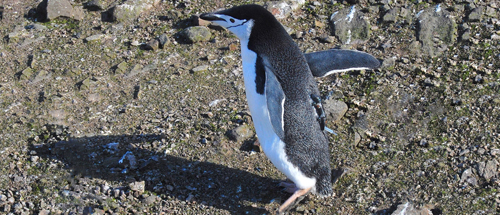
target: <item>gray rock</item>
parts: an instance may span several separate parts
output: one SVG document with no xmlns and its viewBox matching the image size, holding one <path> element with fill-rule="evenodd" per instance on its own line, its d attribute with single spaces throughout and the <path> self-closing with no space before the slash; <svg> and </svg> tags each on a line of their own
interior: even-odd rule
<svg viewBox="0 0 500 215">
<path fill-rule="evenodd" d="M 349 44 L 363 42 L 363 43 L 369 39 L 370 35 L 370 25 L 368 21 L 363 18 L 363 13 L 354 6 L 346 8 L 332 14 L 331 18 L 330 20 L 334 27 L 334 33 L 339 39 L 343 44 Z"/>
<path fill-rule="evenodd" d="M 106 36 L 103 34 L 94 34 L 96 35 L 92 35 L 84 39 L 86 42 L 90 42 L 100 40 Z"/>
<path fill-rule="evenodd" d="M 381 68 L 384 69 L 390 70 L 394 69 L 395 63 L 396 61 L 394 57 L 391 57 L 384 59 L 382 63 Z"/>
<path fill-rule="evenodd" d="M 247 125 L 242 125 L 240 126 L 227 132 L 227 136 L 232 140 L 238 142 L 240 142 L 250 138 L 253 136 L 254 136 L 254 131 Z"/>
<path fill-rule="evenodd" d="M 145 181 L 141 181 L 139 182 L 133 182 L 129 184 L 129 186 L 130 190 L 135 191 L 139 191 L 137 192 L 143 193 L 145 190 Z"/>
<path fill-rule="evenodd" d="M 327 116 L 327 119 L 333 122 L 338 122 L 344 115 L 347 112 L 348 108 L 347 104 L 341 101 L 330 99 L 323 101 L 323 106 Z"/>
<path fill-rule="evenodd" d="M 34 77 L 30 82 L 30 84 L 34 84 L 46 79 L 50 78 L 52 74 L 45 70 L 42 70 L 38 71 Z"/>
<path fill-rule="evenodd" d="M 48 29 L 45 25 L 40 25 L 42 24 L 34 23 L 36 24 L 28 25 L 24 28 L 28 29 L 32 29 L 42 31 Z"/>
<path fill-rule="evenodd" d="M 488 180 L 494 177 L 498 174 L 497 170 L 498 168 L 498 163 L 495 159 L 484 162 L 479 162 L 477 166 L 478 174 Z"/>
<path fill-rule="evenodd" d="M 498 17 L 495 9 L 489 6 L 486 8 L 486 10 L 485 14 L 490 17 Z"/>
<path fill-rule="evenodd" d="M 65 0 L 44 0 L 38 5 L 37 10 L 37 16 L 40 20 L 45 21 L 52 20 L 59 17 L 65 17 L 72 18 L 76 20 L 82 20 L 84 15 L 82 7 L 73 7 L 70 2 L 71 1 Z"/>
<path fill-rule="evenodd" d="M 24 69 L 21 73 L 19 77 L 20 80 L 29 80 L 32 74 L 33 74 L 33 70 L 31 68 L 28 68 Z"/>
<path fill-rule="evenodd" d="M 483 13 L 483 7 L 478 7 L 474 9 L 473 9 L 468 16 L 468 21 L 471 22 L 477 22 L 481 21 Z"/>
<path fill-rule="evenodd" d="M 144 45 L 144 49 L 147 50 L 152 50 L 154 51 L 158 49 L 159 47 L 159 41 L 157 39 L 153 39 L 151 40 L 145 44 Z"/>
<path fill-rule="evenodd" d="M 388 11 L 383 17 L 384 18 L 382 18 L 384 22 L 388 22 L 388 23 L 392 22 L 396 22 L 397 20 L 398 15 L 400 12 L 400 8 L 396 7 L 397 8 L 393 8 Z"/>
<path fill-rule="evenodd" d="M 154 204 L 157 200 L 158 197 L 154 195 L 150 196 L 149 196 L 143 199 L 142 202 L 142 203 L 146 205 L 150 205 Z"/>
<path fill-rule="evenodd" d="M 354 132 L 354 145 L 356 146 L 360 143 L 361 139 L 361 135 L 357 132 Z"/>
<path fill-rule="evenodd" d="M 165 45 L 169 43 L 169 42 L 168 38 L 166 34 L 161 34 L 158 39 L 159 41 L 160 48 L 162 48 L 163 49 Z"/>
<path fill-rule="evenodd" d="M 405 202 L 407 203 L 403 203 L 397 206 L 397 209 L 390 215 L 402 215 L 400 214 L 409 215 L 432 215 L 433 213 L 427 208 L 426 207 L 420 208 L 415 207 L 413 203 L 409 202 Z"/>
<path fill-rule="evenodd" d="M 472 169 L 470 168 L 465 170 L 464 170 L 460 178 L 460 182 L 464 182 L 468 180 L 466 179 L 473 177 Z"/>
<path fill-rule="evenodd" d="M 320 42 L 325 43 L 330 43 L 330 44 L 335 42 L 335 37 L 331 36 L 327 36 L 323 37 L 320 37 L 319 40 Z"/>
<path fill-rule="evenodd" d="M 78 83 L 80 91 L 81 90 L 89 89 L 91 85 L 91 81 L 90 78 L 87 78 Z"/>
<path fill-rule="evenodd" d="M 152 64 L 150 65 L 142 66 L 141 64 L 138 64 L 134 65 L 126 74 L 125 72 L 124 78 L 130 78 L 135 76 L 136 75 L 137 75 L 149 72 L 151 70 L 156 69 L 156 65 Z"/>
<path fill-rule="evenodd" d="M 51 213 L 50 210 L 44 209 L 40 211 L 39 214 L 40 215 L 49 215 Z"/>
<path fill-rule="evenodd" d="M 282 19 L 287 17 L 288 16 L 301 5 L 305 3 L 305 1 L 301 0 L 293 0 L 291 1 L 269 1 L 265 3 L 264 7 L 269 11 L 278 19 Z"/>
<path fill-rule="evenodd" d="M 167 12 L 165 16 L 165 18 L 171 20 L 175 20 L 182 16 L 182 13 L 180 11 L 176 10 L 171 10 Z"/>
<path fill-rule="evenodd" d="M 112 13 L 113 20 L 120 22 L 123 22 L 130 21 L 136 18 L 141 14 L 150 10 L 157 5 L 161 1 L 159 0 L 128 0 L 121 4 L 116 6 L 112 9 L 113 15 Z"/>
<path fill-rule="evenodd" d="M 192 69 L 191 71 L 194 73 L 200 72 L 208 70 L 209 66 L 207 65 L 201 65 L 199 66 L 198 66 Z"/>
<path fill-rule="evenodd" d="M 189 43 L 193 43 L 205 41 L 209 41 L 212 35 L 210 31 L 207 27 L 203 26 L 193 26 L 185 29 L 178 34 L 181 38 L 181 39 Z"/>
<path fill-rule="evenodd" d="M 456 41 L 457 25 L 448 12 L 443 9 L 439 3 L 437 6 L 425 9 L 418 17 L 418 26 L 417 35 L 418 39 L 422 44 L 422 51 L 426 54 L 432 56 L 436 56 L 440 55 L 451 45 Z"/>
<path fill-rule="evenodd" d="M 471 33 L 469 29 L 468 29 L 462 34 L 461 39 L 463 41 L 468 41 L 470 39 L 470 35 Z"/>
<path fill-rule="evenodd" d="M 126 72 L 128 68 L 128 64 L 124 61 L 120 63 L 116 66 L 115 73 L 122 73 Z"/>
</svg>

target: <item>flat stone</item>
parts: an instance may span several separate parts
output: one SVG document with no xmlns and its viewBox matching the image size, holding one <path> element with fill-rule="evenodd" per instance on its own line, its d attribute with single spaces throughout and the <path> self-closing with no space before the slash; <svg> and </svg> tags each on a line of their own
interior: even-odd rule
<svg viewBox="0 0 500 215">
<path fill-rule="evenodd" d="M 270 1 L 265 3 L 264 7 L 270 12 L 278 19 L 282 19 L 287 17 L 294 9 L 292 7 L 288 2 L 282 1 Z"/>
<path fill-rule="evenodd" d="M 158 39 L 159 41 L 159 47 L 163 49 L 165 45 L 169 43 L 169 42 L 168 38 L 166 34 L 161 34 Z"/>
<path fill-rule="evenodd" d="M 240 142 L 250 138 L 254 136 L 254 131 L 247 125 L 241 125 L 236 128 L 227 132 L 227 136 L 232 140 L 238 142 Z"/>
<path fill-rule="evenodd" d="M 382 63 L 381 68 L 384 69 L 390 70 L 394 69 L 395 63 L 396 62 L 395 58 L 391 57 L 387 57 L 389 58 L 384 59 Z"/>
<path fill-rule="evenodd" d="M 427 208 L 426 207 L 420 208 L 415 207 L 413 203 L 409 202 L 405 202 L 407 203 L 403 203 L 397 206 L 397 209 L 390 215 L 402 215 L 400 214 L 409 215 L 432 215 L 433 213 Z"/>
<path fill-rule="evenodd" d="M 51 73 L 47 72 L 49 71 L 43 70 L 39 70 L 41 71 L 38 71 L 34 77 L 30 82 L 30 84 L 34 84 L 46 79 L 50 78 L 51 77 Z"/>
<path fill-rule="evenodd" d="M 366 42 L 370 37 L 371 30 L 370 29 L 371 27 L 368 21 L 363 18 L 364 14 L 359 10 L 358 10 L 355 5 L 348 8 L 343 9 L 332 14 L 330 20 L 333 25 L 335 30 L 334 33 L 339 39 L 343 44 L 362 43 Z"/>
<path fill-rule="evenodd" d="M 344 115 L 347 112 L 348 108 L 347 104 L 341 101 L 336 100 L 332 99 L 328 99 L 328 100 L 323 101 L 323 107 L 326 113 L 327 117 L 327 119 L 333 122 L 338 122 Z"/>
<path fill-rule="evenodd" d="M 322 22 L 318 20 L 315 20 L 314 22 L 314 26 L 317 28 L 321 28 L 325 27 L 325 23 Z"/>
<path fill-rule="evenodd" d="M 472 177 L 473 177 L 472 169 L 470 168 L 468 169 L 467 169 L 463 171 L 461 176 L 460 181 L 463 182 L 467 180 L 467 178 Z"/>
<path fill-rule="evenodd" d="M 159 41 L 157 39 L 153 39 L 151 40 L 144 45 L 144 49 L 147 50 L 152 50 L 154 51 L 158 49 L 159 47 Z"/>
<path fill-rule="evenodd" d="M 192 69 L 191 71 L 194 73 L 200 72 L 208 70 L 209 66 L 210 65 L 201 65 L 199 66 L 198 66 Z"/>
<path fill-rule="evenodd" d="M 145 190 L 145 181 L 140 181 L 138 182 L 133 182 L 129 184 L 129 186 L 130 190 L 135 191 L 139 191 L 137 192 L 143 193 Z"/>
<path fill-rule="evenodd" d="M 91 84 L 91 82 L 90 78 L 87 78 L 85 79 L 80 82 L 79 82 L 78 86 L 79 85 L 80 90 L 89 89 Z"/>
<path fill-rule="evenodd" d="M 471 22 L 477 22 L 481 21 L 483 12 L 483 7 L 478 7 L 474 9 L 473 9 L 468 16 L 468 21 Z"/>
<path fill-rule="evenodd" d="M 138 75 L 146 73 L 150 71 L 151 70 L 156 69 L 156 65 L 155 64 L 151 64 L 149 65 L 143 66 L 140 64 L 135 64 L 126 74 L 125 72 L 124 78 L 130 78 L 136 76 L 134 75 Z"/>
<path fill-rule="evenodd" d="M 185 29 L 179 33 L 180 38 L 188 43 L 194 43 L 206 41 L 209 41 L 212 35 L 208 27 L 202 26 L 193 26 Z"/>
<path fill-rule="evenodd" d="M 331 36 L 326 36 L 324 37 L 320 37 L 319 40 L 320 42 L 325 43 L 330 43 L 330 44 L 335 42 L 336 41 L 335 37 Z"/>
<path fill-rule="evenodd" d="M 41 31 L 49 29 L 44 25 L 40 25 L 42 24 L 34 23 L 36 24 L 28 25 L 24 28 L 28 29 L 32 29 Z"/>
<path fill-rule="evenodd" d="M 84 39 L 86 42 L 90 42 L 100 40 L 106 36 L 103 34 L 94 34 L 96 35 L 92 35 Z"/>
<path fill-rule="evenodd" d="M 490 17 L 498 17 L 495 9 L 491 7 L 488 6 L 486 9 L 486 10 L 485 14 Z"/>
<path fill-rule="evenodd" d="M 453 45 L 456 40 L 457 26 L 451 15 L 438 4 L 437 6 L 428 8 L 423 11 L 418 18 L 417 38 L 422 44 L 422 51 L 426 54 L 432 56 L 438 56 L 448 49 L 448 46 Z"/>
<path fill-rule="evenodd" d="M 171 20 L 175 20 L 182 16 L 182 13 L 180 11 L 176 10 L 170 10 L 169 12 L 168 10 L 165 16 L 166 19 Z"/>
<path fill-rule="evenodd" d="M 124 61 L 120 63 L 116 66 L 115 73 L 122 73 L 126 72 L 128 68 L 128 64 Z"/>
<path fill-rule="evenodd" d="M 146 205 L 150 205 L 154 204 L 157 200 L 158 197 L 154 195 L 150 196 L 149 196 L 143 199 L 142 202 L 142 203 Z"/>
<path fill-rule="evenodd" d="M 498 168 L 498 163 L 495 159 L 484 162 L 479 162 L 477 166 L 478 174 L 488 180 L 494 177 L 498 174 L 497 170 Z"/>
<path fill-rule="evenodd" d="M 131 20 L 135 19 L 141 14 L 150 10 L 154 7 L 157 6 L 160 1 L 161 0 L 128 0 L 119 5 L 115 6 L 112 10 L 113 14 L 112 13 L 113 20 L 120 22 L 133 21 Z"/>
<path fill-rule="evenodd" d="M 19 78 L 22 80 L 29 80 L 29 79 L 33 73 L 33 70 L 31 68 L 28 68 L 24 69 L 21 73 L 21 74 Z"/>
<path fill-rule="evenodd" d="M 47 21 L 52 20 L 59 17 L 63 17 L 72 18 L 76 20 L 82 20 L 84 15 L 82 7 L 78 6 L 79 7 L 73 7 L 70 2 L 71 1 L 65 0 L 44 0 L 38 5 L 37 10 L 37 18 L 43 21 Z"/>
<path fill-rule="evenodd" d="M 383 21 L 389 23 L 398 21 L 397 20 L 398 15 L 400 12 L 400 8 L 396 7 L 397 8 L 393 8 L 386 12 L 386 14 L 382 17 Z"/>
</svg>

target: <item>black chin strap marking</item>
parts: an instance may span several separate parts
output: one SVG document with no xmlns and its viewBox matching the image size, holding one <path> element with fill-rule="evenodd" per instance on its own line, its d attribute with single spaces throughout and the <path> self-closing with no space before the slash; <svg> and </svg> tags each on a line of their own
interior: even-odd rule
<svg viewBox="0 0 500 215">
<path fill-rule="evenodd" d="M 227 28 L 227 29 L 235 27 L 241 26 L 248 22 L 249 21 L 251 20 L 246 20 L 246 21 L 239 25 L 228 27 Z"/>
</svg>

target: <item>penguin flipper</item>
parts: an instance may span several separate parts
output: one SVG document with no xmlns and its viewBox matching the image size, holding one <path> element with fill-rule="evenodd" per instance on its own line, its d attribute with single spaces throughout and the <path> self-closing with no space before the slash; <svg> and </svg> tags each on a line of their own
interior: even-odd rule
<svg viewBox="0 0 500 215">
<path fill-rule="evenodd" d="M 330 50 L 315 52 L 304 54 L 310 69 L 314 77 L 323 77 L 334 73 L 354 70 L 373 69 L 377 69 L 380 65 L 380 61 L 371 55 L 367 53 L 353 50 L 331 49 Z"/>
<path fill-rule="evenodd" d="M 284 123 L 283 119 L 284 109 L 285 95 L 280 83 L 277 78 L 272 71 L 271 72 L 267 66 L 264 74 L 266 74 L 265 87 L 265 94 L 266 98 L 267 106 L 269 112 L 271 123 L 275 132 L 280 139 L 284 140 Z"/>
</svg>

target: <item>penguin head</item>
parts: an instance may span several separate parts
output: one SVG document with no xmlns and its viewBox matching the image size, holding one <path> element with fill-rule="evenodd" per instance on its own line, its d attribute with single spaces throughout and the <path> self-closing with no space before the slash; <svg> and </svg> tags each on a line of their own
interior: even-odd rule
<svg viewBox="0 0 500 215">
<path fill-rule="evenodd" d="M 225 10 L 209 13 L 201 14 L 200 18 L 204 20 L 210 21 L 219 25 L 229 30 L 237 36 L 241 40 L 248 40 L 255 26 L 257 25 L 261 27 L 265 26 L 267 22 L 264 21 L 267 19 L 271 22 L 275 19 L 273 15 L 261 6 L 257 5 L 241 5 L 243 6 L 238 6 Z"/>
</svg>

